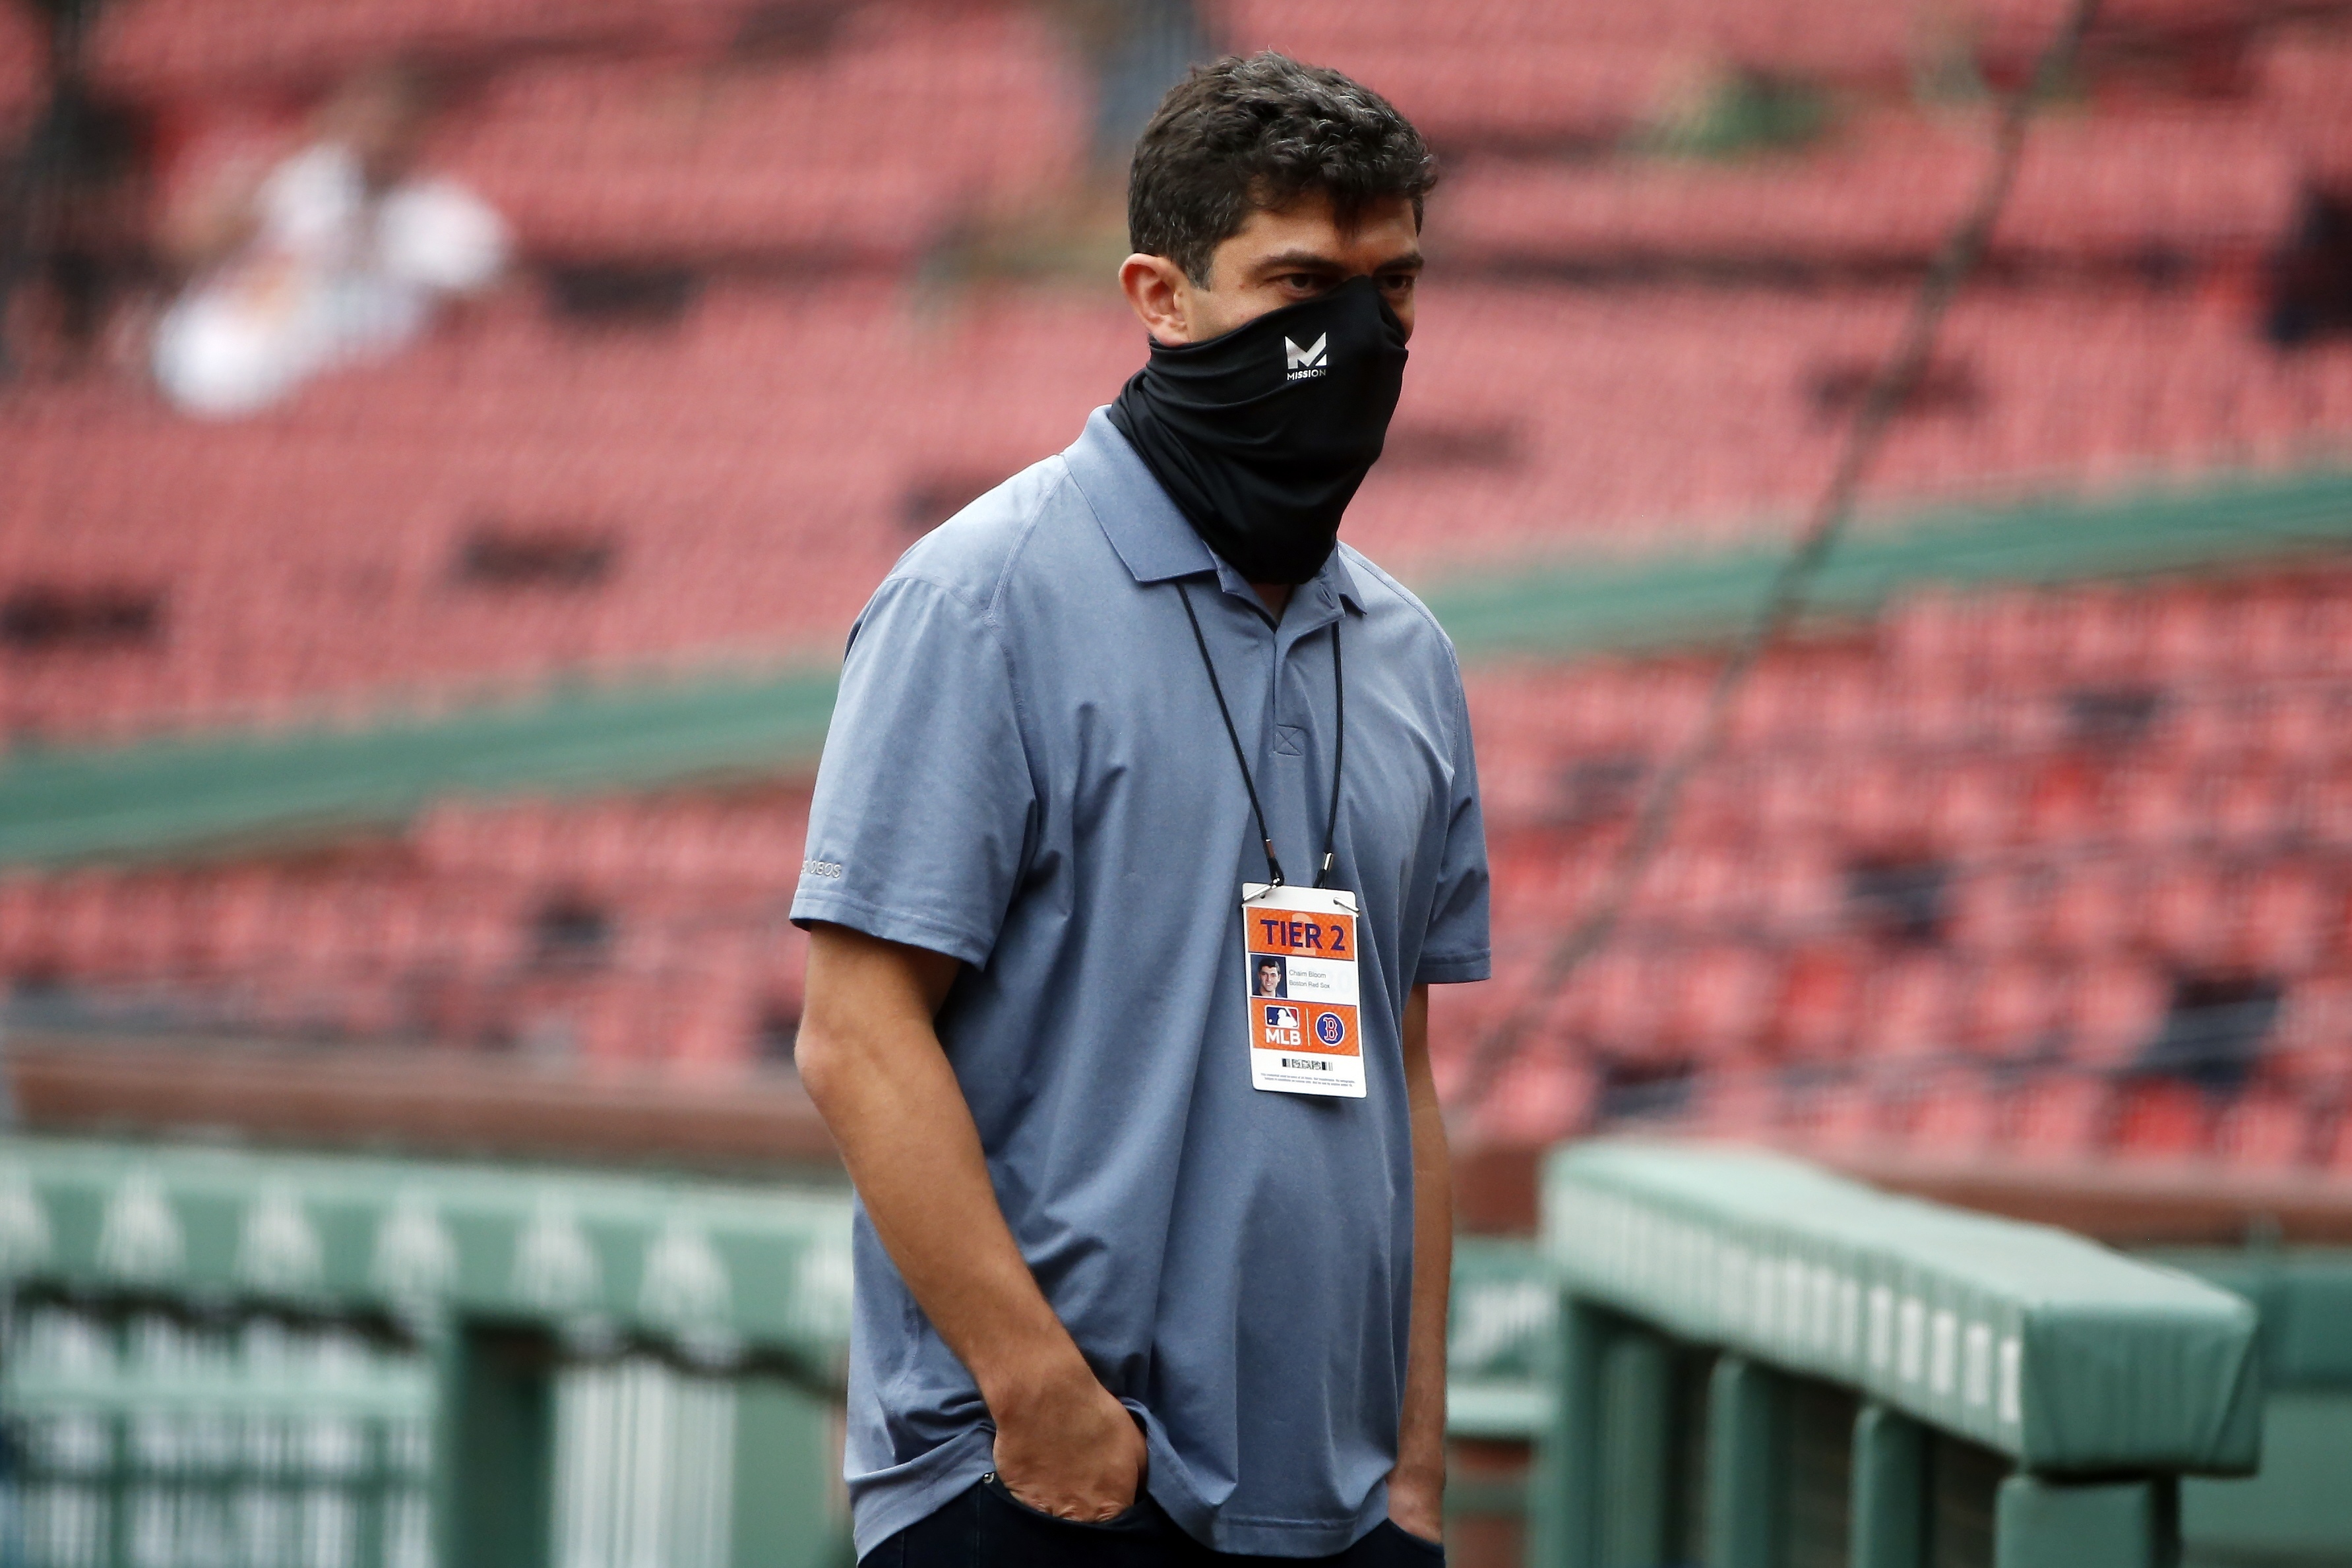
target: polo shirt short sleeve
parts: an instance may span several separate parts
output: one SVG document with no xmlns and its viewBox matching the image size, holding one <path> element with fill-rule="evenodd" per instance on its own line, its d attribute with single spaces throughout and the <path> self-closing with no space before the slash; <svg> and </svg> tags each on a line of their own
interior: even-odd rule
<svg viewBox="0 0 2352 1568">
<path fill-rule="evenodd" d="M 962 960 L 935 1025 L 977 1132 L 1000 1209 L 1032 1274 L 1097 1375 L 1144 1426 L 1151 1495 L 1192 1537 L 1221 1552 L 1305 1558 L 1341 1552 L 1382 1519 L 1402 1396 L 1412 1277 L 1412 1165 L 1402 1027 L 1412 987 L 1486 975 L 1487 877 L 1467 714 L 1450 643 L 1414 596 L 1344 544 L 1276 619 L 1202 542 L 1100 411 L 1076 444 L 993 491 L 910 549 L 858 621 L 819 775 L 793 919 L 837 924 Z M 1355 892 L 1365 1098 L 1334 1101 L 1255 1090 L 1249 1071 L 1239 889 L 1267 873 L 1248 798 L 1184 612 L 1190 596 L 1285 865 L 1312 867 L 1326 840 L 1335 768 L 1341 774 L 1335 884 Z M 858 1209 L 845 1460 L 860 1554 L 944 1504 L 990 1469 L 993 1429 L 971 1377 L 929 1322 Z M 1346 731 L 1341 768 L 1335 681 L 1344 668 Z"/>
<path fill-rule="evenodd" d="M 1444 844 L 1413 985 L 1476 982 L 1490 977 L 1491 965 L 1488 928 L 1488 874 L 1470 720 L 1456 671 L 1454 695 L 1453 789 L 1447 804 Z"/>
<path fill-rule="evenodd" d="M 976 966 L 987 963 L 1023 868 L 1034 798 L 1005 652 L 983 611 L 950 588 L 913 575 L 895 574 L 877 591 L 853 634 L 812 809 L 813 830 L 793 917 L 840 924 L 885 939 L 940 952 Z"/>
</svg>

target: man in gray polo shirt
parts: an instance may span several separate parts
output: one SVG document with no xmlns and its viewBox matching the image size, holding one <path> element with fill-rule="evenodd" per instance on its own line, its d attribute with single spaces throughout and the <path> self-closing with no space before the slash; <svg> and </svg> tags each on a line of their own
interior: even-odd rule
<svg viewBox="0 0 2352 1568">
<path fill-rule="evenodd" d="M 1171 91 L 1137 149 L 1122 287 L 1150 335 L 1150 362 L 1067 450 L 1006 482 L 906 553 L 853 631 L 792 915 L 814 933 L 798 1062 L 859 1189 L 846 1461 L 858 1552 L 887 1568 L 1070 1563 L 1170 1564 L 1250 1555 L 1370 1564 L 1439 1562 L 1450 1179 L 1428 1056 L 1426 987 L 1487 976 L 1486 870 L 1467 716 L 1451 643 L 1417 600 L 1335 535 L 1345 506 L 1378 454 L 1402 379 L 1431 158 L 1389 104 L 1339 74 L 1265 54 L 1203 68 Z"/>
</svg>

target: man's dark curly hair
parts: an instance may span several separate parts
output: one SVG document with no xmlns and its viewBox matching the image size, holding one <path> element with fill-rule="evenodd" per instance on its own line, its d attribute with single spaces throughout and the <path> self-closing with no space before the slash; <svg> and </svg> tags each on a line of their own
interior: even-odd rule
<svg viewBox="0 0 2352 1568">
<path fill-rule="evenodd" d="M 1172 259 L 1195 283 L 1207 287 L 1213 250 L 1243 228 L 1254 209 L 1280 210 L 1313 192 L 1328 195 L 1343 227 L 1355 222 L 1369 204 L 1386 198 L 1410 198 L 1418 225 L 1426 194 L 1436 183 L 1435 160 L 1415 129 L 1383 99 L 1335 69 L 1308 66 L 1276 51 L 1197 67 L 1167 94 L 1136 145 L 1129 192 L 1129 242 L 1135 251 Z"/>
</svg>

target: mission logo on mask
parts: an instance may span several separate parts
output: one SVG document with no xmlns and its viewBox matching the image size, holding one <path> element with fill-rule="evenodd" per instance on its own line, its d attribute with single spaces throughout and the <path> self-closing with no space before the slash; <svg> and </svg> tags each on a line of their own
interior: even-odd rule
<svg viewBox="0 0 2352 1568">
<path fill-rule="evenodd" d="M 1316 338 L 1312 344 L 1304 348 L 1288 337 L 1284 339 L 1286 381 L 1295 382 L 1327 375 L 1328 368 L 1328 332 Z"/>
<path fill-rule="evenodd" d="M 1334 890 L 1244 883 L 1243 906 L 1252 1082 L 1262 1091 L 1363 1098 L 1367 1092 L 1360 1043 L 1357 956 L 1357 906 L 1352 894 Z"/>
</svg>

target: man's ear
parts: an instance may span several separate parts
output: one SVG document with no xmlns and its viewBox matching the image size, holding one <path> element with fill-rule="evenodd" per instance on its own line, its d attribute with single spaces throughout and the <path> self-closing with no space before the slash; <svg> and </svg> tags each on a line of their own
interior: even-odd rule
<svg viewBox="0 0 2352 1568">
<path fill-rule="evenodd" d="M 1171 347 L 1194 340 L 1192 304 L 1192 285 L 1181 267 L 1166 257 L 1138 253 L 1129 256 L 1119 268 L 1119 284 L 1132 308 L 1157 342 Z"/>
</svg>

